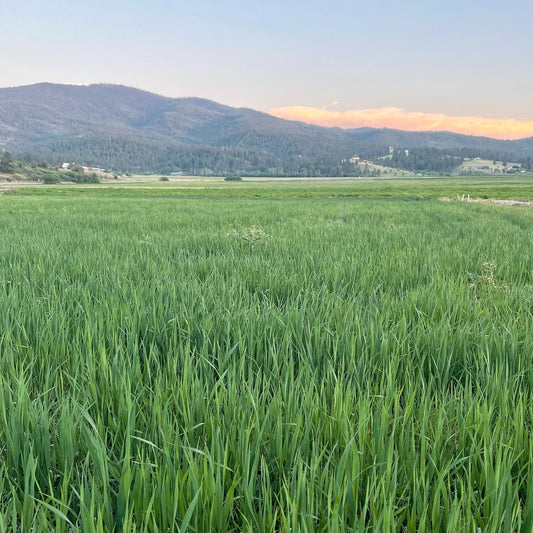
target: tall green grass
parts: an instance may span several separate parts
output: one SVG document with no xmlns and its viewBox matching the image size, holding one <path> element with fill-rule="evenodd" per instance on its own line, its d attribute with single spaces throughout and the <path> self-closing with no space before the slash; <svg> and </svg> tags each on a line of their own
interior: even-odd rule
<svg viewBox="0 0 533 533">
<path fill-rule="evenodd" d="M 348 198 L 259 198 L 193 199 L 141 197 L 107 198 L 103 192 L 57 196 L 52 188 L 47 196 L 0 196 L 0 531 L 198 531 L 373 531 L 377 532 L 466 531 L 533 531 L 533 447 L 531 443 L 533 374 L 533 212 L 529 209 L 428 201 L 359 200 Z"/>
</svg>

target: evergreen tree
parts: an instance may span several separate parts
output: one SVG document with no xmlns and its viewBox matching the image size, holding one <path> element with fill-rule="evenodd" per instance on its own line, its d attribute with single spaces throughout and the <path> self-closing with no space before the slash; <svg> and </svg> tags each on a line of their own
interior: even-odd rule
<svg viewBox="0 0 533 533">
<path fill-rule="evenodd" d="M 0 160 L 0 172 L 9 173 L 11 173 L 13 169 L 13 158 L 9 151 L 4 151 Z"/>
</svg>

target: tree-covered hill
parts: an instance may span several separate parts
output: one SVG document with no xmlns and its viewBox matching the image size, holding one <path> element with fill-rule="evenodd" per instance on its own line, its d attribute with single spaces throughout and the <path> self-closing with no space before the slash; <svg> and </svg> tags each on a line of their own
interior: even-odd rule
<svg viewBox="0 0 533 533">
<path fill-rule="evenodd" d="M 505 141 L 440 132 L 405 132 L 396 130 L 363 128 L 348 130 L 321 127 L 280 119 L 251 109 L 234 108 L 199 98 L 169 98 L 132 88 L 114 85 L 79 86 L 42 83 L 23 87 L 0 89 L 0 147 L 22 156 L 54 163 L 68 161 L 126 171 L 147 171 L 164 172 L 181 171 L 208 174 L 238 172 L 254 175 L 358 175 L 360 169 L 346 163 L 355 153 L 371 160 L 387 154 L 390 146 L 398 148 L 432 148 L 440 151 L 432 166 L 449 157 L 461 157 L 460 150 L 468 150 L 469 154 L 495 158 L 522 159 L 533 156 L 533 138 L 516 141 Z"/>
</svg>

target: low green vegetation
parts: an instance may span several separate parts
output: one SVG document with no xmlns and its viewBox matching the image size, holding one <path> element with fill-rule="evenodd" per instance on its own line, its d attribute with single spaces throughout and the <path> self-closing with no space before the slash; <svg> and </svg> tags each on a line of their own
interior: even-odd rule
<svg viewBox="0 0 533 533">
<path fill-rule="evenodd" d="M 71 186 L 65 184 L 60 187 L 28 186 L 21 188 L 12 188 L 6 193 L 15 195 L 46 196 L 50 195 L 67 197 L 79 194 L 82 189 L 93 197 L 108 198 L 168 199 L 219 198 L 277 198 L 281 199 L 316 198 L 407 198 L 420 200 L 445 198 L 455 200 L 461 200 L 463 194 L 482 199 L 500 199 L 533 200 L 533 178 L 520 176 L 508 177 L 450 177 L 442 178 L 432 177 L 420 178 L 320 179 L 314 178 L 303 181 L 284 178 L 272 179 L 245 178 L 238 182 L 226 182 L 221 178 L 201 177 L 172 180 L 163 183 L 156 177 L 138 175 L 130 178 L 131 182 L 118 181 L 104 186 L 91 184 Z"/>
<path fill-rule="evenodd" d="M 35 164 L 23 159 L 13 159 L 10 153 L 5 151 L 0 160 L 0 172 L 4 174 L 4 178 L 9 182 L 14 180 L 31 181 L 41 182 L 45 184 L 56 184 L 64 182 L 79 183 L 87 184 L 100 182 L 98 175 L 94 172 L 90 172 L 79 165 L 72 165 L 65 169 L 50 165 L 43 161 Z"/>
<path fill-rule="evenodd" d="M 12 189 L 0 195 L 0 479 L 0 531 L 102 532 L 107 531 L 354 531 L 407 532 L 438 531 L 533 531 L 533 209 L 437 200 L 464 194 L 531 199 L 527 181 L 389 180 L 318 184 L 227 182 L 185 185 L 154 182 L 152 186 L 43 186 Z"/>
</svg>

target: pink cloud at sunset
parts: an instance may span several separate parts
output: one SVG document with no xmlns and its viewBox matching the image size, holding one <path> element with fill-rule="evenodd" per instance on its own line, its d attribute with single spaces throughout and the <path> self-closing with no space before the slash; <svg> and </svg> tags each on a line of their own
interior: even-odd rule
<svg viewBox="0 0 533 533">
<path fill-rule="evenodd" d="M 484 136 L 501 139 L 516 139 L 533 136 L 533 121 L 523 121 L 512 119 L 495 119 L 469 116 L 457 117 L 431 113 L 411 112 L 395 107 L 388 107 L 376 109 L 337 111 L 301 106 L 283 107 L 269 109 L 267 113 L 280 118 L 331 127 L 350 128 L 366 127 L 398 129 L 412 131 L 450 131 L 470 135 Z"/>
</svg>

